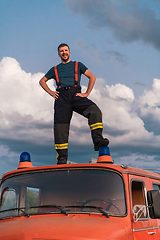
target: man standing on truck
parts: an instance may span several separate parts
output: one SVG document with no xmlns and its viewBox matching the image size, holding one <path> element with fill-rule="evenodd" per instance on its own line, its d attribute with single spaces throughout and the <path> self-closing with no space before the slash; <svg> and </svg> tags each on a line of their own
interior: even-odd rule
<svg viewBox="0 0 160 240">
<path fill-rule="evenodd" d="M 52 67 L 39 82 L 43 89 L 55 99 L 54 110 L 54 132 L 55 148 L 57 152 L 57 164 L 66 164 L 68 156 L 68 141 L 70 122 L 73 112 L 74 111 L 87 118 L 90 129 L 95 151 L 98 151 L 100 146 L 106 146 L 109 144 L 109 140 L 107 138 L 103 138 L 102 133 L 103 131 L 102 114 L 100 110 L 95 103 L 87 98 L 92 90 L 96 79 L 95 77 L 82 62 L 75 62 L 70 60 L 70 49 L 68 45 L 63 43 L 58 46 L 58 54 L 61 59 L 61 63 L 56 66 Z M 81 88 L 80 84 L 81 74 L 83 74 L 90 79 L 89 80 L 87 91 L 85 93 L 81 93 Z M 53 91 L 48 87 L 47 82 L 48 80 L 52 79 L 52 78 L 56 80 L 57 90 Z"/>
</svg>

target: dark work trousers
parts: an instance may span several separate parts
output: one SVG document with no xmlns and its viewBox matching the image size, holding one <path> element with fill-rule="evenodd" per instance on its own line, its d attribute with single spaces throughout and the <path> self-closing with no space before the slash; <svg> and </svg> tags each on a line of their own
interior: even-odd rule
<svg viewBox="0 0 160 240">
<path fill-rule="evenodd" d="M 68 154 L 68 139 L 69 135 L 70 121 L 72 117 L 73 111 L 74 111 L 87 118 L 89 126 L 90 126 L 92 139 L 94 144 L 96 144 L 97 143 L 103 139 L 102 135 L 103 129 L 102 118 L 102 114 L 100 110 L 94 102 L 85 97 L 75 96 L 76 94 L 81 92 L 81 89 L 77 87 L 67 87 L 59 90 L 59 96 L 57 100 L 55 100 L 54 111 L 54 132 L 55 148 L 57 152 L 57 161 L 63 159 L 67 160 Z"/>
</svg>

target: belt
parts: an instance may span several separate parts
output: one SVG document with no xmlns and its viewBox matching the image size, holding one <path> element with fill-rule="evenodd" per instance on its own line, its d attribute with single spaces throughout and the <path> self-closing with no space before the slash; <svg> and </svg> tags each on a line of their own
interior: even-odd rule
<svg viewBox="0 0 160 240">
<path fill-rule="evenodd" d="M 56 91 L 61 91 L 71 89 L 75 89 L 76 88 L 81 89 L 81 87 L 77 86 L 78 87 L 70 86 L 65 86 L 67 87 L 63 87 L 59 89 L 56 89 Z"/>
</svg>

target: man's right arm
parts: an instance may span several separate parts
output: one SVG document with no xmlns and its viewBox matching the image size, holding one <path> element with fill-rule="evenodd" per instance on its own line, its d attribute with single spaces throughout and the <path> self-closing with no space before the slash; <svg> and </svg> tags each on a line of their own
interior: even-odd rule
<svg viewBox="0 0 160 240">
<path fill-rule="evenodd" d="M 44 90 L 55 99 L 58 99 L 59 94 L 60 93 L 56 91 L 52 91 L 48 86 L 46 82 L 50 79 L 48 79 L 44 76 L 40 79 L 39 83 Z"/>
</svg>

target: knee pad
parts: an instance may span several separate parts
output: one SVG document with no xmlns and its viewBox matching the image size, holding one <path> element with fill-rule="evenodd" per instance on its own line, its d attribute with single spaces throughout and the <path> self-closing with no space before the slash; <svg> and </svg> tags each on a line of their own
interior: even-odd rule
<svg viewBox="0 0 160 240">
<path fill-rule="evenodd" d="M 55 124 L 54 127 L 54 131 L 55 145 L 56 143 L 61 144 L 68 143 L 69 129 L 69 124 Z"/>
<path fill-rule="evenodd" d="M 101 111 L 96 104 L 94 104 L 90 106 L 83 112 L 83 114 L 87 119 L 88 117 L 88 121 L 89 125 L 96 123 L 102 123 L 102 113 Z"/>
</svg>

